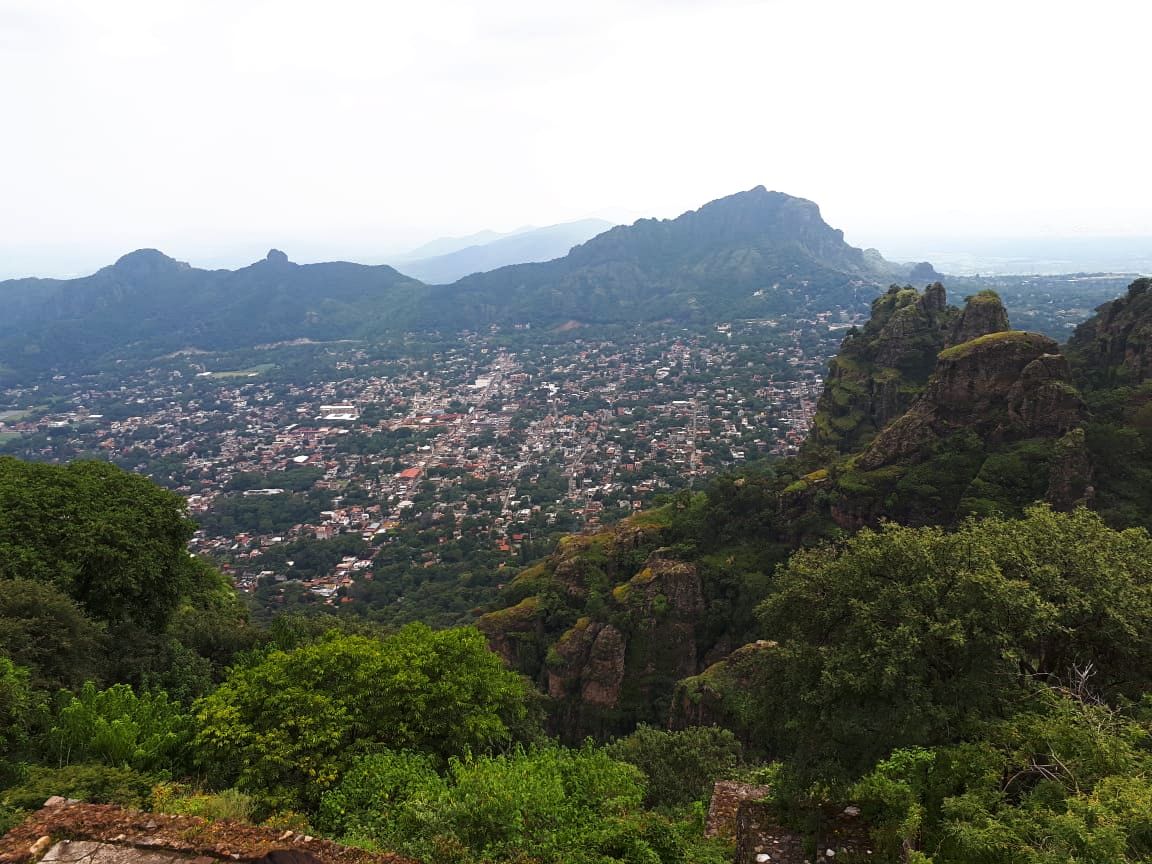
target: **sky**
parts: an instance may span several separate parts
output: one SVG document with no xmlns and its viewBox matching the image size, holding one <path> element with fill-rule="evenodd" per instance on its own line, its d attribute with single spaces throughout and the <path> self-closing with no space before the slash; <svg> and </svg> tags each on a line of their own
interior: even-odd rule
<svg viewBox="0 0 1152 864">
<path fill-rule="evenodd" d="M 0 0 L 0 277 L 90 273 L 135 247 L 153 247 L 202 267 L 247 264 L 275 246 L 297 261 L 339 258 L 375 262 L 436 237 L 598 216 L 626 223 L 643 216 L 669 217 L 756 184 L 813 200 L 853 245 L 912 251 L 945 238 L 1152 236 L 1148 48 L 1152 6 L 1140 0 L 996 0 L 889 2 L 885 0 L 360 0 Z"/>
</svg>

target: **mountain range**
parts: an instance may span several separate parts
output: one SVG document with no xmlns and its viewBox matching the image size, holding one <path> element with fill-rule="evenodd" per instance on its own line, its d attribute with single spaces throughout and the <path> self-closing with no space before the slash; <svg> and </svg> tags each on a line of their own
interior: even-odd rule
<svg viewBox="0 0 1152 864">
<path fill-rule="evenodd" d="M 552 261 L 512 265 L 468 276 L 448 285 L 428 285 L 386 265 L 371 266 L 342 262 L 297 265 L 275 249 L 263 260 L 237 270 L 203 270 L 172 259 L 156 250 L 137 250 L 90 276 L 76 279 L 23 279 L 0 282 L 0 300 L 6 313 L 0 325 L 0 367 L 43 369 L 97 363 L 126 356 L 146 357 L 187 348 L 221 350 L 289 340 L 369 339 L 407 330 L 454 330 L 519 323 L 548 327 L 570 324 L 624 324 L 663 320 L 702 323 L 734 317 L 759 317 L 804 309 L 868 303 L 881 286 L 908 272 L 877 254 L 847 245 L 841 232 L 825 224 L 815 203 L 759 187 L 711 202 L 672 220 L 646 219 L 599 234 Z"/>
</svg>

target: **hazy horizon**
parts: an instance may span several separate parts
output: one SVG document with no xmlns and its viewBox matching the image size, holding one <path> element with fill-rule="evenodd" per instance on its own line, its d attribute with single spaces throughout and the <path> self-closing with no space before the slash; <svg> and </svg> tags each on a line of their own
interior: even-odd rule
<svg viewBox="0 0 1152 864">
<path fill-rule="evenodd" d="M 297 260 L 381 260 L 434 239 L 601 217 L 626 224 L 643 217 L 668 218 L 757 184 L 814 201 L 853 246 L 875 247 L 891 259 L 926 258 L 941 240 L 1152 237 L 1152 172 L 1146 171 L 1143 55 L 1148 12 L 1131 2 L 1073 3 L 786 3 L 781 0 L 589 0 L 578 5 L 438 0 L 416 5 L 282 2 L 0 1 L 0 73 L 21 85 L 0 90 L 0 107 L 10 132 L 0 140 L 5 206 L 0 212 L 0 277 L 83 275 L 136 248 L 152 247 L 199 266 L 242 266 L 276 246 Z"/>
</svg>

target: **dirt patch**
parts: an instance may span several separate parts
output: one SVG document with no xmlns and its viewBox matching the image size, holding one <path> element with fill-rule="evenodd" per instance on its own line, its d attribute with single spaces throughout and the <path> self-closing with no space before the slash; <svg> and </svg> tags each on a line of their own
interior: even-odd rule
<svg viewBox="0 0 1152 864">
<path fill-rule="evenodd" d="M 170 815 L 127 810 L 115 806 L 78 803 L 44 807 L 0 838 L 0 864 L 28 864 L 39 859 L 48 850 L 41 838 L 97 841 L 137 849 L 166 850 L 191 856 L 204 856 L 219 861 L 252 861 L 276 849 L 294 849 L 308 852 L 325 864 L 417 864 L 412 859 L 389 853 L 374 853 L 299 834 L 223 820 L 212 822 L 199 817 Z"/>
</svg>

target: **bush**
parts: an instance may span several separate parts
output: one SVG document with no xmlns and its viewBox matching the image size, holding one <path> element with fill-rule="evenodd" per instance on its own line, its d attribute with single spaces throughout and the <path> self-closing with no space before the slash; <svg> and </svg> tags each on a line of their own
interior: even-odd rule
<svg viewBox="0 0 1152 864">
<path fill-rule="evenodd" d="M 68 695 L 53 720 L 47 735 L 47 742 L 54 760 L 60 763 L 97 761 L 147 771 L 173 768 L 183 762 L 191 735 L 191 718 L 163 692 L 136 694 L 129 685 L 120 684 L 101 691 L 89 681 L 77 696 Z"/>
<path fill-rule="evenodd" d="M 0 803 L 0 836 L 5 834 L 24 819 L 28 811 Z"/>
<path fill-rule="evenodd" d="M 143 808 L 149 800 L 156 778 L 132 769 L 98 764 L 74 764 L 62 768 L 30 767 L 21 783 L 0 795 L 0 806 L 31 810 L 40 808 L 45 800 L 55 795 L 95 803 L 106 803 L 131 808 Z"/>
<path fill-rule="evenodd" d="M 685 860 L 685 840 L 677 826 L 656 815 L 639 812 L 644 792 L 643 778 L 635 767 L 613 760 L 604 750 L 589 745 L 577 751 L 552 745 L 530 750 L 518 749 L 508 754 L 452 760 L 445 776 L 440 776 L 429 758 L 414 753 L 382 752 L 360 758 L 345 774 L 339 785 L 323 797 L 321 826 L 352 841 L 393 849 L 434 862 L 475 858 L 491 861 L 531 861 L 543 864 L 609 864 L 616 861 L 632 864 L 671 864 Z"/>
<path fill-rule="evenodd" d="M 607 749 L 611 757 L 637 766 L 648 777 L 647 803 L 653 806 L 678 806 L 708 796 L 716 779 L 726 776 L 736 767 L 740 752 L 740 744 L 731 731 L 717 727 L 693 727 L 680 731 L 671 732 L 641 725 L 634 733 L 611 744 Z"/>
<path fill-rule="evenodd" d="M 234 668 L 222 686 L 198 703 L 197 755 L 217 783 L 256 793 L 274 808 L 314 811 L 323 793 L 335 784 L 352 756 L 377 747 L 424 752 L 443 766 L 450 757 L 468 752 L 483 752 L 510 742 L 528 715 L 529 688 L 525 680 L 504 668 L 501 659 L 488 650 L 483 637 L 474 629 L 436 631 L 414 623 L 386 640 L 333 633 L 323 640 L 288 651 L 272 650 L 252 665 Z"/>
<path fill-rule="evenodd" d="M 197 791 L 188 786 L 172 783 L 162 783 L 153 788 L 151 803 L 154 811 L 177 815 L 187 815 L 198 816 L 212 821 L 225 819 L 242 822 L 252 822 L 254 807 L 251 797 L 235 789 L 227 789 L 216 793 Z"/>
</svg>

